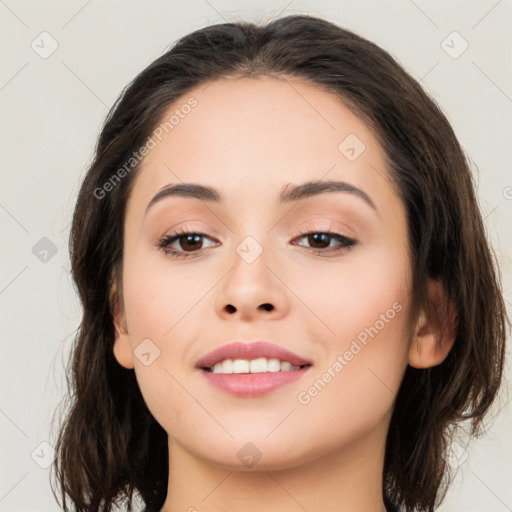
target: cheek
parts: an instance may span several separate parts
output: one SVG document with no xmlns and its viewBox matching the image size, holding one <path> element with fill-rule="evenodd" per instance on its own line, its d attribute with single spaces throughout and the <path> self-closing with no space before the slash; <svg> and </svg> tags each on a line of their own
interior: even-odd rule
<svg viewBox="0 0 512 512">
<path fill-rule="evenodd" d="M 300 424 L 303 431 L 302 442 L 315 444 L 318 450 L 327 452 L 332 445 L 349 445 L 362 436 L 368 435 L 390 418 L 396 396 L 407 364 L 406 317 L 408 313 L 403 296 L 394 302 L 383 301 L 383 316 L 375 316 L 374 309 L 358 316 L 341 316 L 337 326 L 340 334 L 330 346 L 326 359 L 315 369 L 315 373 L 305 382 L 295 397 L 296 411 L 295 423 L 287 433 L 292 437 Z M 319 428 L 324 432 L 320 440 L 315 434 Z"/>
<path fill-rule="evenodd" d="M 134 368 L 138 384 L 147 406 L 154 417 L 170 431 L 180 430 L 182 423 L 188 424 L 187 407 L 190 408 L 191 398 L 180 383 L 185 384 L 191 369 L 190 350 L 191 342 L 200 337 L 202 310 L 209 299 L 205 295 L 212 285 L 199 271 L 171 263 L 160 255 L 145 253 L 138 254 L 136 250 L 132 250 L 130 256 L 126 258 L 123 273 L 123 291 L 128 330 L 134 355 Z"/>
<path fill-rule="evenodd" d="M 324 326 L 316 335 L 320 334 L 326 341 L 330 339 L 337 349 L 342 349 L 344 343 L 354 338 L 361 332 L 378 322 L 378 327 L 382 327 L 381 315 L 385 315 L 384 322 L 390 317 L 393 325 L 386 332 L 397 327 L 408 318 L 402 311 L 398 316 L 395 309 L 403 309 L 408 302 L 410 274 L 408 257 L 404 252 L 390 245 L 355 250 L 339 260 L 315 265 L 314 272 L 301 272 L 296 268 L 290 268 L 287 280 L 294 283 L 294 291 L 307 305 Z M 401 304 L 393 309 L 395 302 Z"/>
<path fill-rule="evenodd" d="M 131 333 L 136 336 L 153 337 L 162 341 L 172 336 L 176 327 L 189 321 L 189 315 L 198 303 L 205 295 L 211 285 L 202 273 L 194 266 L 185 266 L 169 261 L 160 253 L 141 252 L 139 256 L 136 252 L 127 261 L 124 269 L 123 288 L 128 325 Z"/>
<path fill-rule="evenodd" d="M 408 351 L 409 305 L 409 262 L 404 253 L 392 248 L 367 252 L 368 253 L 346 261 L 346 265 L 340 265 L 339 270 L 316 274 L 315 286 L 309 296 L 311 309 L 318 311 L 322 321 L 330 329 L 324 329 L 319 341 L 325 349 L 322 359 L 311 378 L 302 389 L 302 395 L 297 395 L 297 401 L 314 416 L 315 412 L 324 415 L 329 408 L 336 421 L 342 421 L 344 417 L 358 418 L 362 422 L 377 422 L 390 409 L 406 368 Z"/>
</svg>

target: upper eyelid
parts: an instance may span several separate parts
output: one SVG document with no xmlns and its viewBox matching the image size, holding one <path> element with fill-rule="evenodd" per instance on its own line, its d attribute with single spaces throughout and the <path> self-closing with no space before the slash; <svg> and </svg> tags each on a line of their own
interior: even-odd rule
<svg viewBox="0 0 512 512">
<path fill-rule="evenodd" d="M 345 232 L 345 230 L 334 227 L 326 228 L 314 228 L 300 228 L 294 236 L 294 237 L 298 237 L 303 236 L 308 234 L 321 233 L 328 233 L 340 235 L 349 238 L 354 238 Z M 219 237 L 218 236 L 209 234 L 204 231 L 200 229 L 196 229 L 180 228 L 180 229 L 164 234 L 161 238 L 178 238 L 186 236 L 192 234 L 196 234 L 213 240 Z"/>
</svg>

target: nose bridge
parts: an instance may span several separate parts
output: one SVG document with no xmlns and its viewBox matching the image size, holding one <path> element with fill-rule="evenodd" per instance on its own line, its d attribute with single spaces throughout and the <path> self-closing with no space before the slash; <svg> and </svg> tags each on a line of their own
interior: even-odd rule
<svg viewBox="0 0 512 512">
<path fill-rule="evenodd" d="M 251 265 L 262 258 L 261 265 L 266 259 L 265 252 L 270 249 L 269 244 L 272 234 L 267 226 L 268 222 L 264 212 L 268 209 L 259 207 L 259 209 L 253 204 L 254 199 L 248 198 L 242 198 L 243 205 L 235 218 L 235 225 L 232 233 L 235 253 L 241 261 L 240 263 L 236 257 L 233 264 L 243 266 L 242 264 Z"/>
<path fill-rule="evenodd" d="M 253 230 L 252 234 L 246 234 L 235 247 L 235 255 L 233 259 L 233 269 L 230 275 L 231 284 L 236 287 L 238 294 L 254 294 L 259 290 L 263 290 L 268 283 L 268 273 L 270 273 L 268 265 L 268 255 L 270 249 L 260 233 L 256 234 Z"/>
<path fill-rule="evenodd" d="M 231 270 L 222 282 L 219 293 L 216 299 L 216 307 L 219 314 L 235 313 L 244 318 L 251 318 L 255 315 L 272 312 L 273 315 L 278 315 L 285 310 L 285 297 L 279 280 L 274 275 L 269 255 L 273 252 L 268 245 L 271 237 L 267 236 L 264 222 L 251 222 L 251 227 L 242 221 L 237 223 L 237 227 L 234 231 L 233 235 L 235 242 Z"/>
</svg>

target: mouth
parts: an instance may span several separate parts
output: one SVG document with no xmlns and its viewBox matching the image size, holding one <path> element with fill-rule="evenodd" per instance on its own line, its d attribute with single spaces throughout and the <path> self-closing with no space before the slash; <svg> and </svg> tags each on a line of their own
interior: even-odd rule
<svg viewBox="0 0 512 512">
<path fill-rule="evenodd" d="M 303 377 L 313 365 L 313 363 L 277 345 L 262 341 L 248 344 L 240 342 L 236 342 L 225 345 L 209 353 L 196 364 L 196 368 L 200 369 L 202 374 L 213 387 L 238 397 L 254 397 L 266 394 Z"/>
</svg>

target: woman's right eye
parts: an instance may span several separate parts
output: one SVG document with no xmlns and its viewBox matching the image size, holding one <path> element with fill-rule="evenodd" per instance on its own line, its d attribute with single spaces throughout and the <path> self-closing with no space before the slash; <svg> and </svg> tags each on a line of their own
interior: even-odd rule
<svg viewBox="0 0 512 512">
<path fill-rule="evenodd" d="M 202 247 L 197 247 L 202 238 L 206 237 L 211 240 L 206 234 L 198 232 L 182 230 L 166 235 L 159 240 L 158 246 L 167 255 L 178 258 L 186 258 L 196 256 L 198 251 L 202 250 Z M 177 250 L 171 246 L 176 242 L 184 249 L 187 247 L 193 249 L 190 251 Z"/>
</svg>

